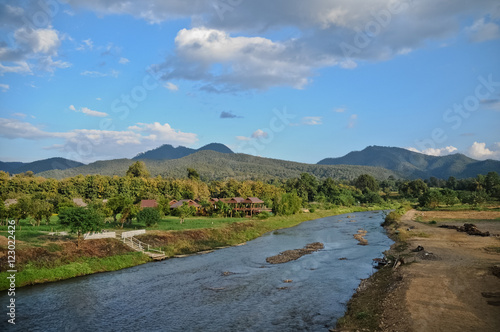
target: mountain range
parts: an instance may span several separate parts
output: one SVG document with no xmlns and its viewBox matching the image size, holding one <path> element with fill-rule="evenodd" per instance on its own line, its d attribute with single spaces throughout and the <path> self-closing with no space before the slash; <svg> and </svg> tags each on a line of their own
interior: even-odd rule
<svg viewBox="0 0 500 332">
<path fill-rule="evenodd" d="M 364 173 L 369 174 L 380 180 L 392 176 L 396 178 L 424 178 L 435 177 L 445 179 L 451 176 L 458 178 L 474 177 L 478 174 L 486 174 L 491 171 L 500 172 L 500 161 L 490 160 L 478 161 L 461 154 L 456 154 L 445 156 L 431 156 L 395 147 L 370 146 L 361 151 L 353 151 L 342 157 L 324 159 L 316 164 L 301 163 L 235 153 L 224 144 L 212 143 L 197 149 L 176 147 L 166 144 L 138 155 L 131 159 L 121 159 L 98 161 L 87 165 L 62 158 L 54 158 L 27 163 L 13 162 L 0 162 L 0 170 L 15 174 L 30 170 L 40 176 L 60 179 L 81 174 L 124 175 L 131 164 L 137 160 L 143 160 L 152 176 L 179 178 L 186 177 L 186 168 L 195 168 L 204 180 L 220 180 L 229 178 L 242 179 L 259 179 L 264 180 L 276 178 L 284 179 L 298 176 L 305 171 L 321 179 L 328 177 L 341 180 L 350 180 Z"/>
<path fill-rule="evenodd" d="M 336 158 L 327 158 L 318 162 L 319 165 L 356 165 L 380 167 L 391 170 L 406 178 L 422 178 L 424 179 L 432 177 L 446 179 L 451 176 L 458 178 L 465 178 L 474 177 L 479 174 L 486 174 L 490 171 L 495 171 L 500 173 L 500 161 L 491 160 L 479 161 L 468 157 L 460 153 L 444 156 L 432 156 L 410 151 L 402 148 L 392 147 L 370 146 L 361 151 L 353 151 L 342 157 Z"/>
</svg>

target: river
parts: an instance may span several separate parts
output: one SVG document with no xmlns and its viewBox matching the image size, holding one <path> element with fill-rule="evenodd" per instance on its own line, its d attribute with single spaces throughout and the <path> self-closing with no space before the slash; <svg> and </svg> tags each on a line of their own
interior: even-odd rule
<svg viewBox="0 0 500 332">
<path fill-rule="evenodd" d="M 343 314 L 347 303 L 362 279 L 373 274 L 372 259 L 378 257 L 393 244 L 380 225 L 383 221 L 383 211 L 361 212 L 329 217 L 308 221 L 294 227 L 270 232 L 244 245 L 222 249 L 206 254 L 155 262 L 118 271 L 91 275 L 54 283 L 21 288 L 16 291 L 16 325 L 6 324 L 5 306 L 8 302 L 7 292 L 1 292 L 0 301 L 4 310 L 0 330 L 39 331 L 263 331 L 328 331 Z M 323 242 L 324 249 L 291 262 L 274 265 L 266 263 L 266 258 L 288 249 L 299 249 L 312 242 Z M 360 227 L 367 231 L 368 246 L 359 246 L 353 236 Z"/>
</svg>

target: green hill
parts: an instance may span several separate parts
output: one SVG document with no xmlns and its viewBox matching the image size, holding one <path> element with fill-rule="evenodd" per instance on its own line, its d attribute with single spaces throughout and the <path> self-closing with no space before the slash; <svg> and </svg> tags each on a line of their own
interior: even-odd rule
<svg viewBox="0 0 500 332">
<path fill-rule="evenodd" d="M 194 149 L 188 148 L 183 146 L 175 147 L 169 144 L 165 144 L 155 149 L 144 152 L 139 154 L 132 159 L 136 160 L 166 160 L 177 159 L 185 157 L 199 151 L 209 150 L 218 152 L 223 153 L 233 153 L 233 151 L 226 146 L 222 144 L 218 143 L 211 143 L 198 149 Z"/>
<path fill-rule="evenodd" d="M 11 174 L 17 174 L 29 171 L 36 173 L 57 169 L 58 170 L 62 170 L 77 167 L 85 164 L 78 162 L 63 158 L 50 158 L 43 160 L 35 161 L 30 163 L 14 162 L 0 162 L 0 170 L 7 172 Z"/>
<path fill-rule="evenodd" d="M 362 174 L 370 174 L 379 179 L 386 179 L 390 176 L 399 177 L 397 173 L 382 168 L 361 166 L 330 166 L 300 163 L 281 160 L 257 157 L 251 155 L 222 153 L 213 151 L 200 151 L 180 159 L 166 160 L 144 160 L 152 176 L 182 178 L 187 176 L 187 168 L 193 168 L 197 170 L 203 180 L 218 180 L 233 178 L 241 180 L 248 179 L 257 179 L 264 180 L 278 178 L 283 179 L 297 177 L 304 172 L 310 173 L 319 178 L 325 178 L 330 177 L 341 180 L 350 180 Z M 107 161 L 100 161 L 76 168 L 63 170 L 55 170 L 39 173 L 40 176 L 55 178 L 59 179 L 79 175 L 95 174 L 124 176 L 129 166 L 135 161 L 127 159 L 118 159 Z"/>
<path fill-rule="evenodd" d="M 342 157 L 336 158 L 326 158 L 317 163 L 320 165 L 360 165 L 367 166 L 382 167 L 396 172 L 407 178 L 428 178 L 432 176 L 439 178 L 446 179 L 451 176 L 458 178 L 465 178 L 474 177 L 480 174 L 486 174 L 491 171 L 500 172 L 500 161 L 489 160 L 483 161 L 478 161 L 461 154 L 456 154 L 444 156 L 431 156 L 410 151 L 405 149 L 393 147 L 369 146 L 363 150 L 351 152 Z"/>
</svg>

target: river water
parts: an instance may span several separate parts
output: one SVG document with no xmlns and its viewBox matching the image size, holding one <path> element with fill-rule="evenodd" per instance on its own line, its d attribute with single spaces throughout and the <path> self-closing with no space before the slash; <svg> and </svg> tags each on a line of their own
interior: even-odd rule
<svg viewBox="0 0 500 332">
<path fill-rule="evenodd" d="M 362 279 L 373 274 L 372 259 L 378 257 L 393 244 L 381 226 L 384 214 L 379 211 L 354 213 L 347 215 L 333 216 L 305 222 L 295 227 L 271 232 L 244 245 L 218 250 L 212 253 L 156 262 L 117 271 L 81 277 L 55 283 L 21 288 L 16 291 L 16 326 L 6 324 L 6 309 L 2 310 L 3 314 L 0 330 L 39 331 L 264 331 L 328 331 L 343 314 L 347 303 Z M 275 255 L 285 250 L 301 248 L 311 242 L 321 242 L 325 245 L 324 249 L 291 262 L 274 265 L 266 263 L 266 257 Z M 367 231 L 368 246 L 359 246 L 353 236 L 360 227 Z M 0 297 L 0 302 L 3 308 L 8 304 L 8 296 L 4 291 Z M 288 278 L 293 282 L 285 283 Z"/>
</svg>

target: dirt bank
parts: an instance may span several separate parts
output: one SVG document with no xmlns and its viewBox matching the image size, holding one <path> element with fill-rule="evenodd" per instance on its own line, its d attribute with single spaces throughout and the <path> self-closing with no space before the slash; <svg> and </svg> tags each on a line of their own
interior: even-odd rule
<svg viewBox="0 0 500 332">
<path fill-rule="evenodd" d="M 443 212 L 419 212 L 412 210 L 403 216 L 400 231 L 408 230 L 408 248 L 399 254 L 405 257 L 406 263 L 397 270 L 397 279 L 401 281 L 396 284 L 383 303 L 383 311 L 380 328 L 384 331 L 500 331 L 500 307 L 496 305 L 500 299 L 500 279 L 494 275 L 495 267 L 500 265 L 500 255 L 498 251 L 500 244 L 499 238 L 494 236 L 486 237 L 473 236 L 450 229 L 439 228 L 439 223 L 432 225 L 414 221 L 415 217 L 422 214 L 427 218 L 446 219 L 446 224 L 451 225 L 462 226 L 464 217 L 482 231 L 488 231 L 492 234 L 500 234 L 500 222 L 480 221 L 471 218 L 474 217 L 481 220 L 497 218 L 498 212 L 475 211 Z M 411 252 L 420 245 L 424 250 L 417 252 Z M 412 233 L 418 235 L 413 238 Z"/>
</svg>

